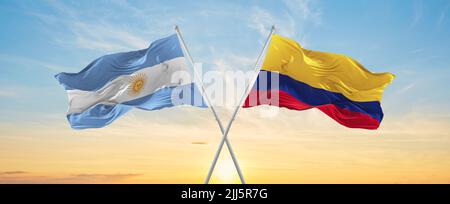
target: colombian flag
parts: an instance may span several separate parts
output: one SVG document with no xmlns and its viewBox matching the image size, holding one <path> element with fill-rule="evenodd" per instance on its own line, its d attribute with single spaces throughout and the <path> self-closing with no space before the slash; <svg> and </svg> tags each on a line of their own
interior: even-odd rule
<svg viewBox="0 0 450 204">
<path fill-rule="evenodd" d="M 307 50 L 303 48 L 295 41 L 278 35 L 273 35 L 260 72 L 257 79 L 244 104 L 244 108 L 260 105 L 275 105 L 294 110 L 304 110 L 312 108 L 316 108 L 344 126 L 352 128 L 377 129 L 382 121 L 383 115 L 380 103 L 384 89 L 396 77 L 390 73 L 373 73 L 369 71 L 356 61 L 344 55 Z M 275 103 L 271 100 L 264 100 L 260 98 L 270 98 L 277 95 L 279 100 Z M 278 79 L 277 86 L 272 86 L 274 78 Z"/>
</svg>

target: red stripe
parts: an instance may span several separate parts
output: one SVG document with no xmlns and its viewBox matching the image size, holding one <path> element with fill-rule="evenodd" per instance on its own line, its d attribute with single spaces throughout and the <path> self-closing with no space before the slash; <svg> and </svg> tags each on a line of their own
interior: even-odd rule
<svg viewBox="0 0 450 204">
<path fill-rule="evenodd" d="M 347 127 L 352 128 L 375 129 L 379 127 L 380 123 L 368 115 L 362 113 L 356 112 L 351 111 L 347 109 L 341 108 L 333 104 L 329 104 L 317 106 L 312 106 L 304 103 L 298 100 L 285 91 L 278 90 L 279 98 L 279 102 L 278 106 L 287 108 L 293 110 L 304 110 L 312 108 L 316 108 L 318 109 L 339 123 Z M 248 108 L 260 105 L 271 105 L 270 100 L 260 101 L 259 95 L 264 94 L 265 98 L 270 99 L 271 95 L 273 91 L 264 91 L 260 90 L 258 91 L 252 90 L 245 102 L 243 107 Z M 250 97 L 257 98 L 257 104 L 250 104 L 249 99 Z M 256 97 L 254 96 L 256 93 Z"/>
</svg>

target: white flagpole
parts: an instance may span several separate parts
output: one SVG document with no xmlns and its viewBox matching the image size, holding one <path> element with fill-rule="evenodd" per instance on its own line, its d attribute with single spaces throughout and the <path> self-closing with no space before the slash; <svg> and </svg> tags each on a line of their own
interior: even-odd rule
<svg viewBox="0 0 450 204">
<path fill-rule="evenodd" d="M 261 65 L 260 64 L 261 58 L 265 52 L 269 44 L 273 34 L 275 31 L 275 26 L 272 26 L 271 30 L 262 50 L 258 57 L 254 67 L 254 73 L 252 78 L 247 85 L 247 86 L 243 95 L 241 98 L 239 103 L 237 107 L 235 108 L 231 118 L 224 133 L 221 141 L 215 155 L 207 176 L 205 180 L 205 184 L 209 183 L 209 181 L 211 177 L 213 172 L 219 156 L 223 146 L 224 142 L 227 142 L 227 145 L 231 153 L 230 144 L 229 146 L 227 137 L 232 124 L 237 114 L 244 102 L 252 88 L 254 84 L 261 69 Z"/>
<path fill-rule="evenodd" d="M 198 83 L 195 83 L 200 90 L 202 91 L 202 95 L 205 96 L 206 101 L 212 112 L 216 120 L 217 121 L 222 134 L 224 134 L 224 128 L 222 123 L 218 116 L 218 115 L 208 96 L 205 91 L 205 88 L 203 82 L 200 77 L 195 68 L 193 58 L 192 58 L 181 34 L 181 32 L 178 26 L 175 26 L 175 30 L 180 40 L 180 43 L 184 50 L 193 68 L 194 73 L 194 77 L 196 78 Z M 245 181 L 241 170 L 238 162 L 231 145 L 228 140 L 227 138 L 225 141 L 226 143 L 232 158 L 234 164 L 241 181 L 241 183 L 245 184 Z M 222 144 L 223 146 L 223 141 Z"/>
</svg>

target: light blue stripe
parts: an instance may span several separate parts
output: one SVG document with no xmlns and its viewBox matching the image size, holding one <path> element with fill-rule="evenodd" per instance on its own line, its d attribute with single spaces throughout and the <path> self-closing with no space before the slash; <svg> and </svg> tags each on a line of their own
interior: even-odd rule
<svg viewBox="0 0 450 204">
<path fill-rule="evenodd" d="M 59 83 L 64 86 L 66 90 L 78 89 L 88 91 L 94 91 L 101 88 L 110 81 L 121 75 L 127 75 L 135 72 L 141 69 L 153 66 L 178 57 L 183 57 L 183 54 L 177 35 L 176 34 L 155 41 L 146 49 L 123 53 L 119 53 L 107 55 L 101 57 L 92 62 L 79 73 L 60 73 L 54 76 L 59 82 Z"/>
<path fill-rule="evenodd" d="M 98 104 L 81 113 L 67 115 L 68 120 L 72 128 L 76 129 L 99 128 L 108 125 L 134 107 L 146 110 L 155 110 L 180 105 L 191 105 L 199 107 L 207 107 L 200 93 L 193 83 L 176 87 L 169 87 L 161 89 L 150 95 L 121 104 L 111 105 Z M 174 103 L 172 99 L 174 95 L 178 95 L 182 100 Z"/>
<path fill-rule="evenodd" d="M 109 105 L 99 104 L 92 107 L 86 111 L 78 114 L 71 114 L 67 115 L 68 120 L 70 124 L 73 129 L 99 128 L 103 127 L 109 124 L 133 108 L 130 106 L 120 104 L 114 105 Z"/>
</svg>

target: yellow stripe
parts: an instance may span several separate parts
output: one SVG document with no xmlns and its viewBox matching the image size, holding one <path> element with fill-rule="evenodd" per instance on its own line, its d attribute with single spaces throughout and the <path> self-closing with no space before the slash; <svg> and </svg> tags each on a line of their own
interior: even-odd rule
<svg viewBox="0 0 450 204">
<path fill-rule="evenodd" d="M 303 49 L 296 41 L 277 35 L 273 35 L 262 68 L 264 70 L 278 72 L 285 75 L 314 87 L 342 94 L 351 100 L 360 102 L 375 101 L 380 101 L 385 87 L 396 77 L 390 73 L 373 73 L 369 71 L 356 61 L 344 55 L 314 51 Z"/>
</svg>

